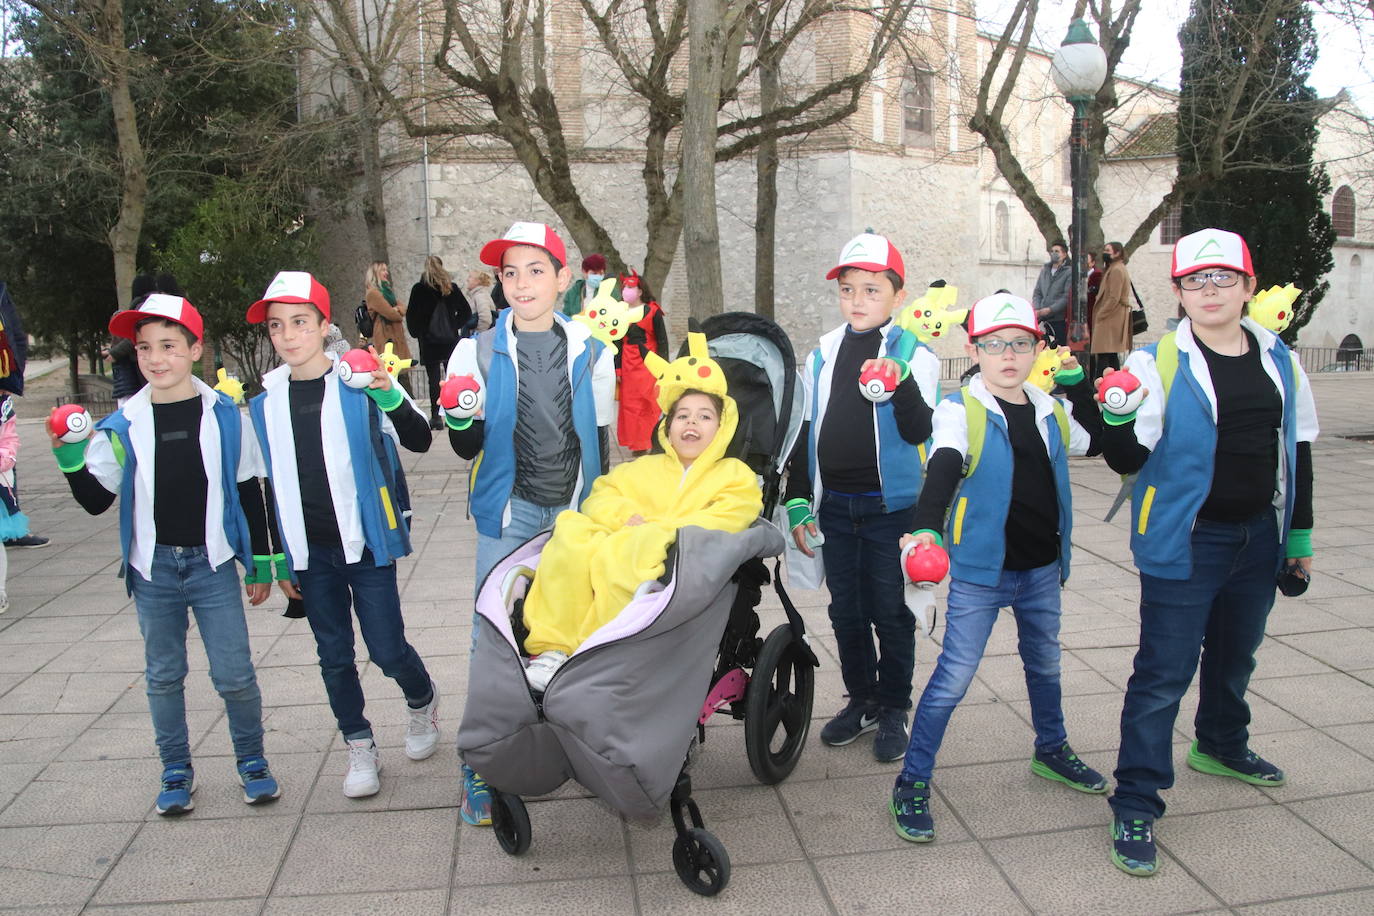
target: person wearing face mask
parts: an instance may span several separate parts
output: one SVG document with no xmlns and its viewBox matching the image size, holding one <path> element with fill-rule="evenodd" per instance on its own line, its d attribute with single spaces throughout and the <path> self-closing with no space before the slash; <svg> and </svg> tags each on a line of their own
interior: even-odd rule
<svg viewBox="0 0 1374 916">
<path fill-rule="evenodd" d="M 1119 242 L 1112 242 L 1105 245 L 1102 259 L 1104 270 L 1092 314 L 1092 333 L 1090 349 L 1094 359 L 1093 376 L 1098 377 L 1108 368 L 1120 368 L 1120 354 L 1132 350 L 1131 280 L 1126 264 L 1124 250 Z"/>
<path fill-rule="evenodd" d="M 573 282 L 564 295 L 562 309 L 565 315 L 571 317 L 579 313 L 587 300 L 595 296 L 598 288 L 605 275 L 607 264 L 606 258 L 597 252 L 586 256 L 582 262 L 583 277 Z"/>
<path fill-rule="evenodd" d="M 1032 304 L 1037 320 L 1048 325 L 1052 339 L 1060 345 L 1066 342 L 1066 313 L 1070 288 L 1071 272 L 1068 268 L 1067 247 L 1062 240 L 1056 239 L 1049 246 L 1049 260 L 1043 265 L 1032 294 Z"/>
</svg>

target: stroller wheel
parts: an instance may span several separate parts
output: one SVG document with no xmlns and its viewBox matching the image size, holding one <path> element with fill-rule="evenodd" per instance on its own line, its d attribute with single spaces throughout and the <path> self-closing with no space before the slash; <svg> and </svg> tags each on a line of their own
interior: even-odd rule
<svg viewBox="0 0 1374 916">
<path fill-rule="evenodd" d="M 503 851 L 510 855 L 520 855 L 528 850 L 532 839 L 532 830 L 526 806 L 519 796 L 501 792 L 493 789 L 491 795 L 492 828 L 497 840 Z"/>
<path fill-rule="evenodd" d="M 723 845 L 709 830 L 694 828 L 678 835 L 674 843 L 672 854 L 675 869 L 682 882 L 693 892 L 703 896 L 715 896 L 725 888 L 730 879 L 730 860 Z"/>
<path fill-rule="evenodd" d="M 746 694 L 744 730 L 747 755 L 751 768 L 759 781 L 765 784 L 776 784 L 791 774 L 801 756 L 809 729 L 814 697 L 814 667 L 787 624 L 781 624 L 770 632 L 759 651 Z"/>
</svg>

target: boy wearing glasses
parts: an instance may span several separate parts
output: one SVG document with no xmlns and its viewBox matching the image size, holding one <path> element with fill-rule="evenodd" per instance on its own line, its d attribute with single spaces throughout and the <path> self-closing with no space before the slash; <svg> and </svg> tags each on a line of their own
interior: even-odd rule
<svg viewBox="0 0 1374 916">
<path fill-rule="evenodd" d="M 1312 392 L 1301 366 L 1282 340 L 1244 315 L 1257 286 L 1248 246 L 1240 235 L 1211 227 L 1181 238 L 1175 246 L 1171 273 L 1174 292 L 1186 315 L 1174 333 L 1131 354 L 1126 365 L 1149 393 L 1137 410 L 1120 416 L 1104 412 L 1103 454 L 1114 471 L 1136 474 L 1130 542 L 1141 585 L 1139 646 L 1125 696 L 1113 796 L 1113 864 L 1129 874 L 1148 877 L 1158 870 L 1153 824 L 1166 810 L 1160 791 L 1172 786 L 1174 726 L 1181 700 L 1199 668 L 1199 702 L 1186 764 L 1194 770 L 1270 789 L 1285 784 L 1285 772 L 1250 750 L 1246 694 L 1280 573 L 1305 578 L 1312 564 L 1312 442 L 1319 431 Z"/>
<path fill-rule="evenodd" d="M 911 340 L 891 319 L 905 297 L 903 258 L 887 238 L 866 231 L 848 242 L 825 279 L 837 281 L 839 305 L 845 323 L 821 337 L 803 369 L 808 420 L 791 458 L 786 495 L 790 529 L 798 548 L 808 555 L 823 535 L 822 558 L 831 599 L 828 609 L 848 702 L 820 731 L 823 744 L 844 746 L 875 730 L 874 757 L 884 763 L 900 759 L 907 743 L 907 711 L 910 706 L 915 658 L 915 623 L 905 605 L 897 539 L 911 526 L 912 510 L 921 487 L 923 447 L 931 432 L 931 406 L 937 398 L 940 364 L 933 352 L 919 344 L 907 360 L 898 355 Z M 861 372 L 881 365 L 897 383 L 890 399 L 877 405 L 864 397 L 858 384 Z"/>
<path fill-rule="evenodd" d="M 1032 772 L 1085 793 L 1105 793 L 1106 780 L 1076 756 L 1067 741 L 1061 703 L 1060 672 L 1060 589 L 1069 572 L 1072 515 L 1067 456 L 1096 453 L 1101 424 L 1092 389 L 1076 360 L 1067 356 L 1056 379 L 1067 390 L 1072 410 L 1026 381 L 1038 353 L 1045 347 L 1031 303 L 1011 294 L 998 294 L 976 301 L 969 314 L 967 351 L 980 370 L 961 391 L 941 402 L 934 412 L 932 450 L 915 516 L 915 533 L 903 536 L 901 544 L 944 545 L 950 556 L 951 576 L 942 652 L 918 704 L 903 765 L 888 807 L 897 834 L 910 842 L 923 843 L 935 839 L 930 802 L 934 761 L 954 709 L 970 686 L 1001 608 L 1010 607 L 1016 620 L 1035 737 Z"/>
</svg>

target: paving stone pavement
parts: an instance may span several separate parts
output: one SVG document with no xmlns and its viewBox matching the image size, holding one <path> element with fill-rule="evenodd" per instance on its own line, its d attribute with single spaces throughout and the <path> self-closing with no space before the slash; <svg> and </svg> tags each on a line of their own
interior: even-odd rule
<svg viewBox="0 0 1374 916">
<path fill-rule="evenodd" d="M 884 807 L 897 764 L 876 764 L 866 740 L 839 750 L 820 746 L 815 733 L 843 698 L 822 592 L 793 593 L 822 656 L 811 738 L 796 772 L 778 787 L 757 785 L 746 762 L 740 725 L 714 723 L 693 770 L 701 811 L 735 863 L 731 886 L 716 900 L 699 899 L 680 884 L 671 866 L 672 827 L 627 826 L 573 784 L 529 805 L 535 844 L 523 858 L 502 855 L 489 830 L 459 824 L 454 736 L 465 694 L 475 534 L 465 515 L 465 468 L 441 439 L 427 455 L 405 455 L 416 508 L 414 555 L 399 566 L 410 636 L 442 688 L 443 749 L 427 762 L 410 762 L 401 752 L 406 711 L 397 689 L 363 658 L 363 682 L 386 762 L 378 797 L 346 800 L 339 789 L 346 756 L 328 709 L 306 623 L 282 618 L 282 598 L 247 612 L 265 705 L 267 751 L 285 792 L 275 805 L 249 809 L 238 792 L 223 711 L 194 638 L 187 701 L 198 783 L 195 812 L 173 821 L 152 813 L 158 767 L 144 695 L 142 647 L 131 601 L 117 577 L 116 512 L 90 518 L 76 505 L 47 454 L 39 403 L 21 404 L 23 505 L 50 548 L 9 551 L 10 611 L 0 619 L 0 910 L 51 913 L 429 913 L 926 912 L 1366 914 L 1374 910 L 1374 447 L 1343 436 L 1374 433 L 1374 376 L 1339 376 L 1313 380 L 1324 428 L 1315 457 L 1318 576 L 1303 599 L 1278 599 L 1252 684 L 1254 749 L 1287 768 L 1290 784 L 1272 792 L 1195 773 L 1182 764 L 1197 692 L 1185 701 L 1176 732 L 1177 785 L 1167 793 L 1171 813 L 1159 826 L 1163 871 L 1147 881 L 1123 875 L 1108 862 L 1107 804 L 1032 776 L 1028 764 L 1033 738 L 1011 621 L 1000 622 L 967 700 L 954 718 L 936 775 L 939 840 L 916 848 L 893 835 Z M 1064 705 L 1073 745 L 1099 770 L 1112 770 L 1121 702 L 1136 639 L 1137 587 L 1123 519 L 1101 523 L 1118 481 L 1097 459 L 1072 464 L 1076 517 L 1073 576 L 1064 593 Z M 939 647 L 923 639 L 918 646 L 918 690 L 930 672 Z M 783 618 L 771 593 L 761 610 L 767 627 Z"/>
</svg>

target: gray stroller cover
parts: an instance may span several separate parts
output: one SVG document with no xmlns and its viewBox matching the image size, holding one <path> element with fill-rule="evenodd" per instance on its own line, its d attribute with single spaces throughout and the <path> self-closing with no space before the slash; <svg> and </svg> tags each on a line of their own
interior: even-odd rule
<svg viewBox="0 0 1374 916">
<path fill-rule="evenodd" d="M 539 704 L 529 690 L 502 592 L 509 575 L 521 567 L 536 568 L 548 532 L 535 537 L 496 566 L 486 580 L 477 599 L 477 645 L 470 661 L 467 702 L 458 735 L 458 750 L 464 761 L 497 790 L 523 796 L 547 794 L 572 777 L 629 819 L 654 820 L 666 804 L 690 748 L 736 590 L 732 576 L 751 557 L 776 557 L 785 546 L 781 532 L 763 519 L 738 535 L 692 527 L 679 529 L 669 584 L 648 583 L 617 617 L 592 634 L 554 675 Z"/>
</svg>

